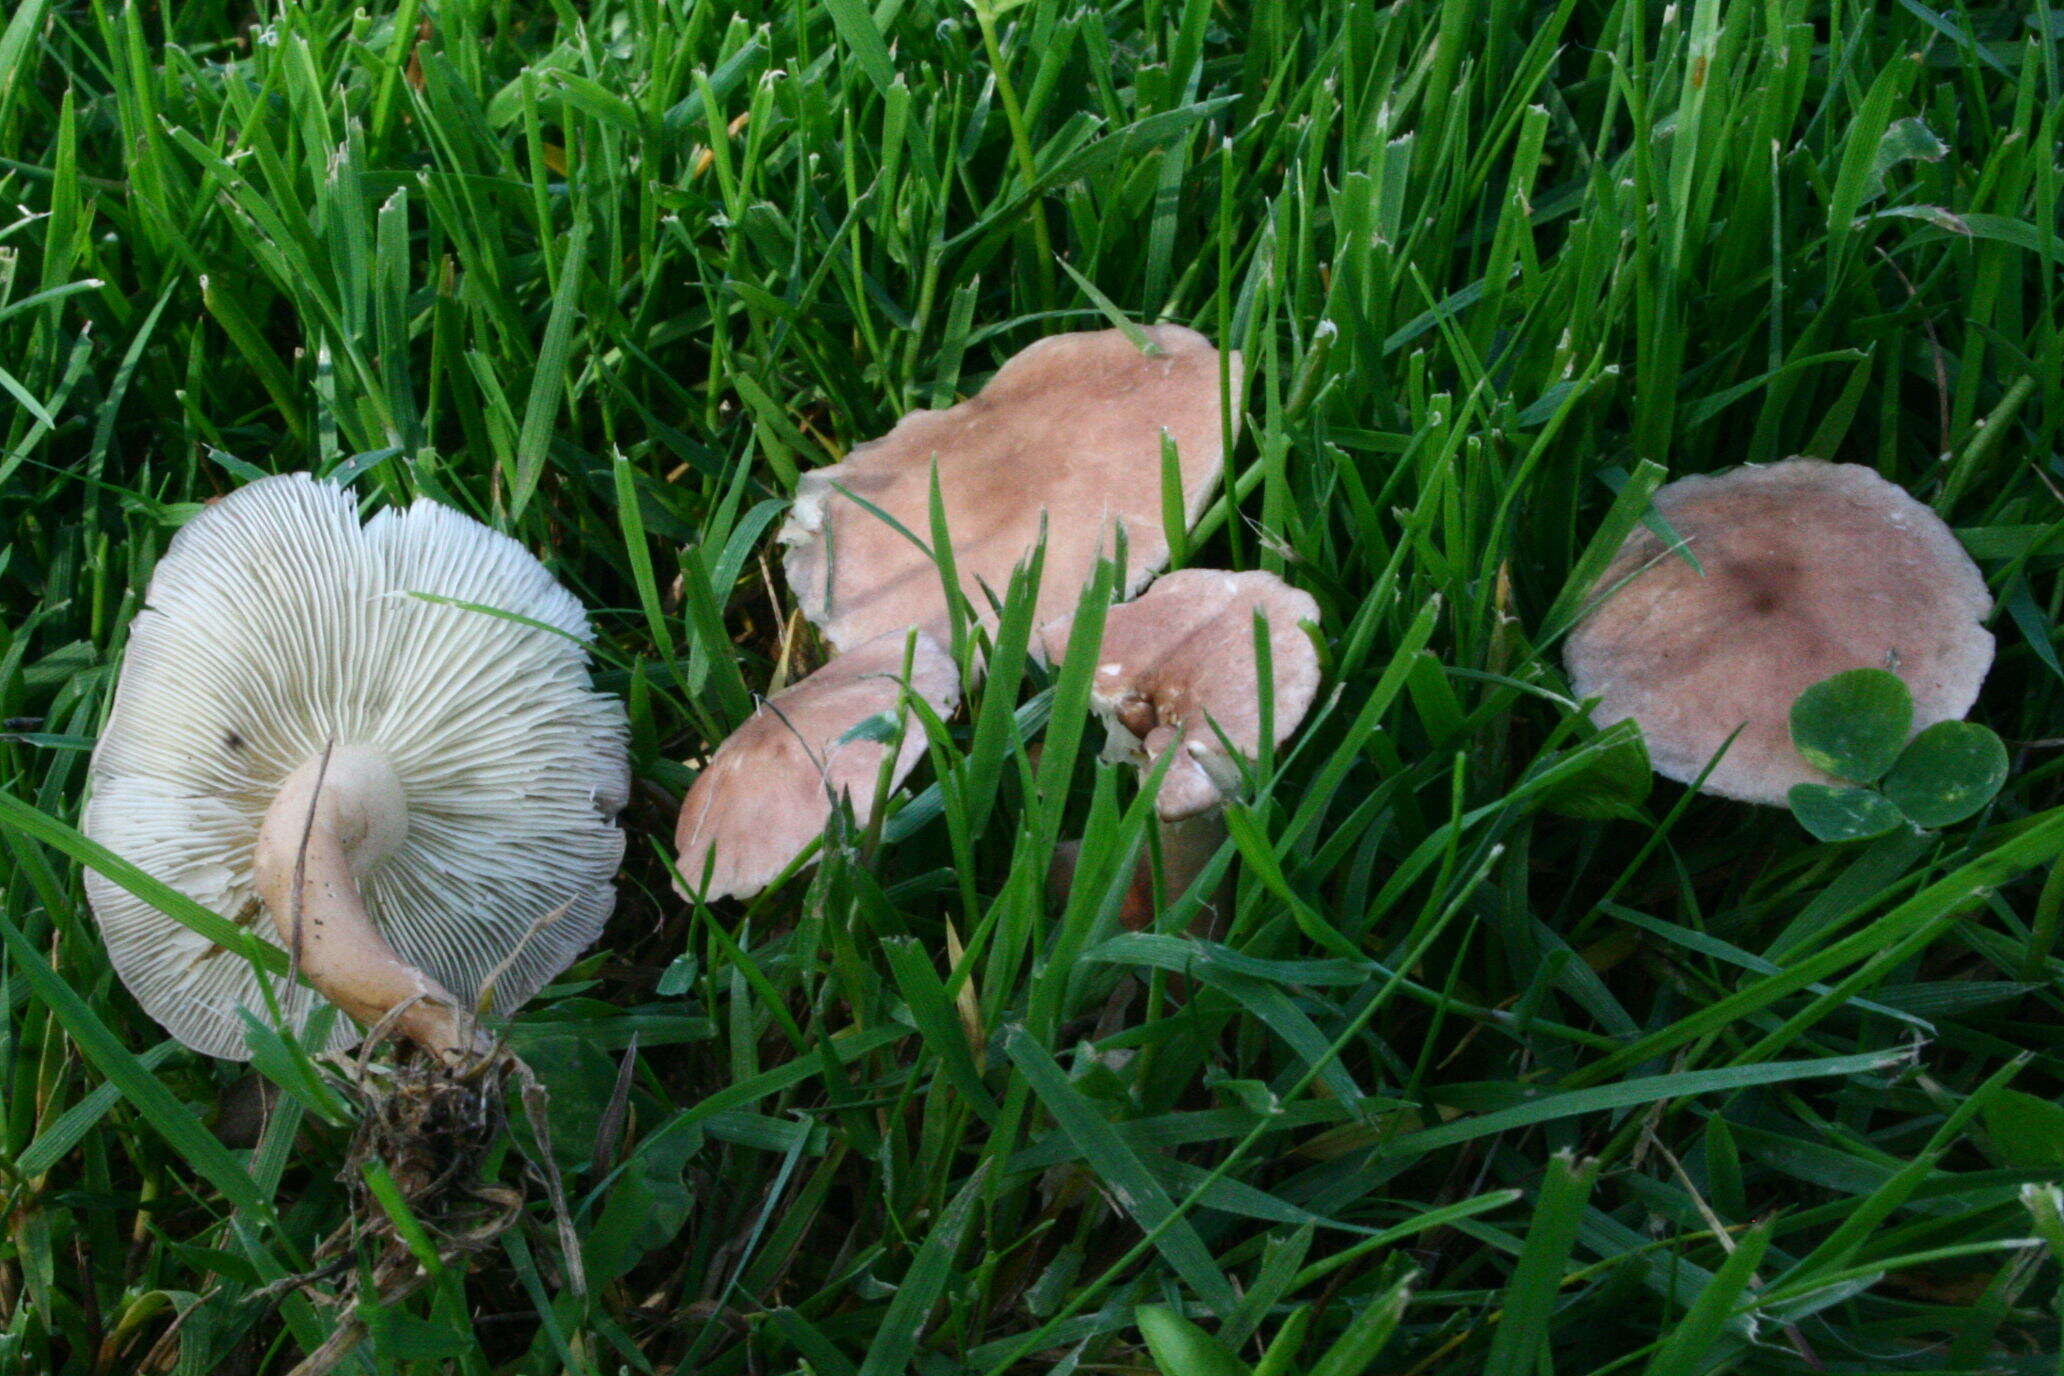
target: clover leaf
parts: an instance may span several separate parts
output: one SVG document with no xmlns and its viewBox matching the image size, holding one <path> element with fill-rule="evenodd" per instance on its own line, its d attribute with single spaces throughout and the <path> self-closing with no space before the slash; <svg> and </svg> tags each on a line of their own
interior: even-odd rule
<svg viewBox="0 0 2064 1376">
<path fill-rule="evenodd" d="M 1898 676 L 1882 669 L 1859 669 L 1841 673 L 1810 686 L 1794 701 L 1790 715 L 1792 739 L 1801 756 L 1818 769 L 1854 784 L 1873 784 L 1893 766 L 1911 733 L 1913 709 L 1910 691 Z"/>
</svg>

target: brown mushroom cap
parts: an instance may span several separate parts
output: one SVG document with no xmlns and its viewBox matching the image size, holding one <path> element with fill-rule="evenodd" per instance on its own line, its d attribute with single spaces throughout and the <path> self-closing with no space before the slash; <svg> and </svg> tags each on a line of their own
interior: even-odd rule
<svg viewBox="0 0 2064 1376">
<path fill-rule="evenodd" d="M 1299 725 L 1317 693 L 1320 675 L 1316 648 L 1303 626 L 1320 618 L 1315 599 L 1270 573 L 1185 569 L 1158 579 L 1142 597 L 1108 611 L 1090 701 L 1108 729 L 1106 755 L 1149 766 L 1170 750 L 1178 750 L 1162 779 L 1156 801 L 1159 817 L 1171 823 L 1217 808 L 1240 785 L 1239 763 L 1226 754 L 1226 744 L 1247 757 L 1259 752 L 1262 718 L 1253 618 L 1257 612 L 1266 618 L 1272 683 L 1273 743 L 1281 744 Z M 1049 622 L 1042 632 L 1049 658 L 1057 662 L 1065 655 L 1071 617 Z"/>
<path fill-rule="evenodd" d="M 1185 520 L 1195 522 L 1223 470 L 1220 353 L 1203 336 L 1180 326 L 1160 325 L 1144 331 L 1160 352 L 1145 356 L 1118 330 L 1057 335 L 1037 341 L 1008 360 L 979 394 L 945 411 L 914 411 L 882 438 L 857 446 L 842 462 L 803 474 L 782 538 L 787 576 L 805 613 L 840 651 L 913 625 L 944 639 L 950 623 L 940 575 L 929 554 L 846 492 L 884 511 L 928 547 L 931 543 L 930 486 L 934 461 L 960 585 L 979 617 L 991 618 L 989 588 L 1000 601 L 1016 568 L 1036 547 L 1046 515 L 1046 554 L 1034 625 L 1071 610 L 1100 559 L 1115 554 L 1115 527 L 1125 529 L 1128 556 L 1122 592 L 1130 596 L 1168 561 L 1162 514 L 1162 433 L 1174 437 L 1181 471 Z M 1233 395 L 1240 389 L 1240 359 L 1230 359 Z"/>
<path fill-rule="evenodd" d="M 771 884 L 824 829 L 841 796 L 849 798 L 856 819 L 864 825 L 870 818 L 879 770 L 889 745 L 870 731 L 847 737 L 870 718 L 897 712 L 901 705 L 907 633 L 890 633 L 841 656 L 773 697 L 721 744 L 684 799 L 676 833 L 683 897 L 750 897 Z M 952 659 L 931 636 L 919 632 L 911 656 L 910 689 L 944 716 L 957 706 L 961 683 Z M 919 722 L 908 720 L 891 774 L 890 787 L 900 783 L 925 750 L 926 736 Z"/>
<path fill-rule="evenodd" d="M 1738 727 L 1741 731 L 1703 784 L 1706 791 L 1744 801 L 1782 805 L 1794 783 L 1829 781 L 1797 755 L 1789 736 L 1789 705 L 1805 687 L 1837 673 L 1863 667 L 1891 669 L 1905 681 L 1914 699 L 1913 730 L 1966 714 L 1993 659 L 1993 639 L 1980 623 L 1992 605 L 1982 577 L 1947 525 L 1927 507 L 1867 467 L 1795 458 L 1715 476 L 1689 476 L 1658 489 L 1653 501 L 1704 573 L 1645 528 L 1633 532 L 1593 592 L 1600 602 L 1566 642 L 1565 659 L 1579 700 L 1599 699 L 1592 716 L 1601 727 L 1631 718 L 1641 726 L 1656 771 L 1680 782 L 1694 781 Z"/>
</svg>

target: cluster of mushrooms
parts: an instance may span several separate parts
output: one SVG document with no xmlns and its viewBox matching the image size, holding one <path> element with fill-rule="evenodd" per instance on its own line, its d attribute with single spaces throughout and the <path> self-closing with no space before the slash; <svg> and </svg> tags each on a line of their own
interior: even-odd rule
<svg viewBox="0 0 2064 1376">
<path fill-rule="evenodd" d="M 940 565 L 951 564 L 971 618 L 993 631 L 1001 602 L 1025 559 L 1043 547 L 1031 650 L 1054 664 L 1063 658 L 1078 603 L 1101 561 L 1121 559 L 1118 606 L 1107 613 L 1090 700 L 1107 729 L 1108 755 L 1149 767 L 1170 755 L 1156 801 L 1166 841 L 1191 843 L 1170 859 L 1169 886 L 1179 893 L 1200 860 L 1188 820 L 1213 815 L 1240 783 L 1239 754 L 1256 752 L 1264 714 L 1252 633 L 1256 613 L 1268 620 L 1276 744 L 1299 724 L 1318 689 L 1318 653 L 1302 627 L 1318 623 L 1317 603 L 1272 574 L 1184 570 L 1147 585 L 1169 561 L 1162 445 L 1174 445 L 1185 525 L 1198 520 L 1222 474 L 1227 418 L 1220 401 L 1222 361 L 1237 396 L 1240 364 L 1191 330 L 1164 324 L 1147 330 L 1148 354 L 1117 330 L 1049 336 L 1012 357 L 978 395 L 945 411 L 918 411 L 841 462 L 804 475 L 782 533 L 787 579 L 801 607 L 836 653 L 824 667 L 776 695 L 718 749 L 685 798 L 676 838 L 684 897 L 751 897 L 773 881 L 821 834 L 842 797 L 865 826 L 889 743 L 857 728 L 898 709 L 905 688 L 943 718 L 956 708 L 962 685 L 949 652 L 952 610 Z M 906 720 L 887 783 L 894 789 L 924 751 L 924 732 Z M 934 476 L 950 544 L 944 560 L 928 546 Z"/>
<path fill-rule="evenodd" d="M 256 481 L 203 510 L 178 533 L 154 574 L 93 765 L 87 834 L 147 874 L 289 953 L 297 978 L 278 979 L 96 870 L 86 883 L 116 971 L 146 1010 L 188 1046 L 224 1058 L 249 1056 L 249 1019 L 303 1033 L 325 999 L 338 1008 L 319 1049 L 337 1051 L 391 1030 L 453 1066 L 491 1055 L 481 1016 L 516 1009 L 597 938 L 613 906 L 629 777 L 625 712 L 587 676 L 588 616 L 527 550 L 466 516 L 424 499 L 362 522 L 349 491 L 298 473 Z M 755 895 L 797 866 L 842 807 L 861 824 L 925 753 L 913 703 L 950 717 L 961 697 L 952 597 L 986 630 L 1027 557 L 1043 550 L 1031 652 L 1058 664 L 1100 562 L 1122 561 L 1090 688 L 1111 756 L 1155 774 L 1167 894 L 1184 892 L 1223 837 L 1214 822 L 1253 757 L 1297 729 L 1318 689 L 1317 603 L 1272 574 L 1187 568 L 1156 579 L 1170 559 L 1163 457 L 1173 446 L 1183 520 L 1195 523 L 1220 480 L 1242 365 L 1191 330 L 1169 326 L 1057 335 L 1030 345 L 959 406 L 909 415 L 888 434 L 803 477 L 781 538 L 792 593 L 834 653 L 824 666 L 772 696 L 706 760 L 679 814 L 677 886 L 698 902 Z M 1917 728 L 1967 712 L 1992 656 L 1984 582 L 1945 525 L 1905 493 L 1862 467 L 1795 460 L 1669 484 L 1654 496 L 1659 527 L 1628 538 L 1566 649 L 1574 689 L 1600 723 L 1637 721 L 1660 773 L 1737 799 L 1781 803 L 1790 784 L 1821 778 L 1789 746 L 1784 711 L 1800 688 L 1849 667 L 1889 667 L 1913 689 Z M 951 546 L 948 562 L 929 547 L 935 491 Z"/>
</svg>

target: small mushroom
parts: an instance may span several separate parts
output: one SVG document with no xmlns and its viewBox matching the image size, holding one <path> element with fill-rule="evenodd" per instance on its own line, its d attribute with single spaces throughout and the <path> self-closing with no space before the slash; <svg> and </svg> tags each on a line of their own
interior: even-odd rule
<svg viewBox="0 0 2064 1376">
<path fill-rule="evenodd" d="M 1689 784 L 1718 756 L 1703 789 L 1743 801 L 1783 806 L 1793 784 L 1830 781 L 1796 754 L 1789 735 L 1789 706 L 1806 687 L 1840 672 L 1863 667 L 1888 669 L 1904 679 L 1914 698 L 1913 729 L 1964 716 L 1974 702 L 1993 655 L 1993 638 L 1980 623 L 1992 606 L 1983 578 L 1946 523 L 1909 494 L 1866 467 L 1796 458 L 1674 481 L 1655 492 L 1654 507 L 1684 542 L 1680 552 L 1646 529 L 1632 533 L 1594 590 L 1595 606 L 1565 644 L 1566 662 L 1578 700 L 1597 699 L 1592 716 L 1601 728 L 1630 718 L 1640 725 L 1656 772 Z"/>
<path fill-rule="evenodd" d="M 927 736 L 917 721 L 895 719 L 903 706 L 907 646 L 910 691 L 943 716 L 957 707 L 961 683 L 951 656 L 928 634 L 891 632 L 850 651 L 769 699 L 720 745 L 685 797 L 677 826 L 679 888 L 684 898 L 750 897 L 766 888 L 822 833 L 842 798 L 850 801 L 857 822 L 869 822 L 879 775 L 894 730 L 903 732 L 888 779 L 893 789 L 923 755 Z"/>
<path fill-rule="evenodd" d="M 1316 600 L 1270 573 L 1186 569 L 1161 578 L 1141 597 L 1108 610 L 1090 694 L 1091 705 L 1107 728 L 1105 758 L 1130 760 L 1144 771 L 1169 756 L 1156 797 L 1166 882 L 1170 894 L 1184 892 L 1223 838 L 1222 807 L 1242 784 L 1242 761 L 1261 750 L 1264 715 L 1254 622 L 1257 614 L 1266 621 L 1272 689 L 1268 706 L 1274 744 L 1282 744 L 1297 729 L 1315 697 L 1320 679 L 1317 651 L 1305 628 L 1320 619 Z M 1072 618 L 1051 621 L 1041 632 L 1049 658 L 1058 664 L 1065 656 Z"/>
<path fill-rule="evenodd" d="M 520 544 L 428 499 L 360 521 L 349 491 L 299 473 L 256 481 L 199 513 L 173 539 L 133 623 L 111 714 L 95 752 L 85 832 L 164 883 L 295 953 L 306 980 L 362 1025 L 384 1022 L 445 1059 L 486 1049 L 472 1015 L 486 993 L 500 1009 L 517 1007 L 595 939 L 611 909 L 624 838 L 613 821 L 628 793 L 627 728 L 621 706 L 588 685 L 584 610 Z M 91 871 L 87 891 L 117 973 L 147 1011 L 190 1047 L 233 1060 L 248 1055 L 240 1011 L 268 1012 L 255 967 Z M 272 991 L 289 1026 L 299 1030 L 317 1005 L 310 989 L 276 979 Z M 326 1048 L 340 1051 L 364 1034 L 340 1022 Z"/>
<path fill-rule="evenodd" d="M 1044 524 L 1047 545 L 1034 625 L 1072 609 L 1100 559 L 1116 555 L 1116 531 L 1124 529 L 1127 561 L 1121 591 L 1129 597 L 1168 561 L 1162 497 L 1162 436 L 1176 442 L 1185 521 L 1195 522 L 1223 469 L 1220 354 L 1202 335 L 1178 325 L 1145 329 L 1157 352 L 1145 355 L 1119 330 L 1056 335 L 1036 341 L 1006 362 L 979 394 L 947 410 L 910 413 L 884 437 L 855 447 L 844 461 L 803 474 L 781 539 L 788 578 L 805 613 L 840 651 L 914 625 L 945 641 L 950 627 L 945 591 L 931 553 L 930 492 L 934 464 L 959 583 L 978 617 L 990 622 L 990 594 L 1001 600 L 1015 570 L 1038 545 Z M 1238 354 L 1229 359 L 1233 396 L 1241 386 Z"/>
</svg>

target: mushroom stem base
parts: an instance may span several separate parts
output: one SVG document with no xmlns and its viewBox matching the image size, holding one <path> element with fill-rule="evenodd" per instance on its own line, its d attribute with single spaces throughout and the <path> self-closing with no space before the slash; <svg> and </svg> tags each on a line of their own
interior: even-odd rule
<svg viewBox="0 0 2064 1376">
<path fill-rule="evenodd" d="M 359 879 L 406 837 L 406 799 L 391 768 L 377 752 L 340 746 L 298 768 L 281 787 L 261 826 L 255 857 L 257 889 L 279 933 L 309 983 L 358 1022 L 373 1027 L 390 1022 L 394 1029 L 449 1064 L 492 1050 L 454 994 L 398 954 L 365 911 Z"/>
</svg>

